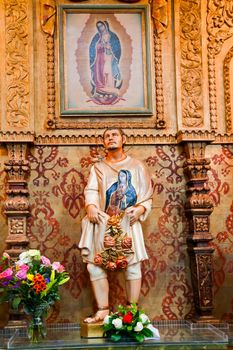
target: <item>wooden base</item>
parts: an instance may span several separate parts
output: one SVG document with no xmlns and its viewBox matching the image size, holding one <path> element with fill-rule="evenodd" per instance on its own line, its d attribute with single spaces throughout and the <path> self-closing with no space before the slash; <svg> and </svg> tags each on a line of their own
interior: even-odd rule
<svg viewBox="0 0 233 350">
<path fill-rule="evenodd" d="M 197 315 L 191 320 L 195 323 L 207 323 L 214 324 L 223 323 L 220 320 L 215 318 L 216 317 L 210 316 L 201 316 Z"/>
<path fill-rule="evenodd" d="M 102 338 L 103 336 L 104 331 L 102 325 L 103 325 L 103 321 L 101 321 L 94 323 L 87 323 L 83 321 L 80 323 L 81 329 L 80 334 L 82 338 Z"/>
</svg>

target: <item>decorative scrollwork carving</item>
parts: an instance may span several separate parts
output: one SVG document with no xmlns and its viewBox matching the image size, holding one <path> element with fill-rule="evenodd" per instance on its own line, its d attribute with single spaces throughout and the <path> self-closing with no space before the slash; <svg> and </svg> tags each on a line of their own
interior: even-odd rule
<svg viewBox="0 0 233 350">
<path fill-rule="evenodd" d="M 231 88 L 232 90 L 231 83 L 231 78 L 232 80 L 230 66 L 231 61 L 233 58 L 233 45 L 227 54 L 224 60 L 224 86 L 225 100 L 225 104 L 226 124 L 226 131 L 229 133 L 233 132 L 232 131 L 232 114 L 231 103 L 233 103 L 233 101 L 231 101 Z"/>
<path fill-rule="evenodd" d="M 233 0 L 223 0 L 219 1 L 213 0 L 209 0 L 208 3 L 207 26 L 208 38 L 208 59 L 209 89 L 210 111 L 211 129 L 217 129 L 218 125 L 217 116 L 216 87 L 215 57 L 221 50 L 223 43 L 229 38 L 233 35 Z"/>
<path fill-rule="evenodd" d="M 42 0 L 40 1 L 41 11 L 41 26 L 43 31 L 53 37 L 55 28 L 55 23 L 56 7 L 55 0 Z"/>
<path fill-rule="evenodd" d="M 202 62 L 201 39 L 201 0 L 194 1 L 188 0 L 183 0 L 180 4 L 180 24 L 181 32 L 180 36 L 181 58 L 181 81 L 182 103 L 182 119 L 184 127 L 202 127 L 204 122 L 203 117 L 202 83 L 203 76 L 202 75 Z"/>
<path fill-rule="evenodd" d="M 6 40 L 6 86 L 7 90 L 6 103 L 6 118 L 7 126 L 14 129 L 25 128 L 29 127 L 30 110 L 29 99 L 29 58 L 28 35 L 28 2 L 25 0 L 5 0 L 5 19 L 6 23 L 5 26 L 6 30 L 5 34 Z"/>
<path fill-rule="evenodd" d="M 151 5 L 151 15 L 153 19 L 154 23 L 154 25 L 157 35 L 158 35 L 165 31 L 168 25 L 168 1 L 166 0 L 150 0 L 149 2 Z"/>
</svg>

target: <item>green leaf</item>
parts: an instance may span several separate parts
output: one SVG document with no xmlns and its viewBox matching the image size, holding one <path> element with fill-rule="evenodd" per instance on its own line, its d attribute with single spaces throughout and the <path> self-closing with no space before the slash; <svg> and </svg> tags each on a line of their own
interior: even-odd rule
<svg viewBox="0 0 233 350">
<path fill-rule="evenodd" d="M 51 273 L 50 277 L 50 281 L 53 282 L 55 278 L 55 270 L 52 270 Z"/>
<path fill-rule="evenodd" d="M 112 334 L 111 336 L 111 340 L 115 342 L 119 341 L 121 339 L 121 335 L 117 334 Z"/>
<path fill-rule="evenodd" d="M 140 333 L 139 335 L 139 333 L 135 335 L 135 339 L 139 342 L 142 343 L 144 340 L 144 335 Z"/>
<path fill-rule="evenodd" d="M 69 282 L 70 277 L 66 277 L 66 278 L 62 280 L 57 284 L 60 285 L 61 285 L 67 282 L 68 280 Z"/>
<path fill-rule="evenodd" d="M 19 297 L 15 297 L 12 301 L 12 305 L 13 309 L 18 309 L 18 307 L 21 301 L 21 298 Z"/>
<path fill-rule="evenodd" d="M 149 329 L 147 328 L 145 328 L 140 332 L 147 337 L 152 337 L 153 336 L 153 332 Z"/>
</svg>

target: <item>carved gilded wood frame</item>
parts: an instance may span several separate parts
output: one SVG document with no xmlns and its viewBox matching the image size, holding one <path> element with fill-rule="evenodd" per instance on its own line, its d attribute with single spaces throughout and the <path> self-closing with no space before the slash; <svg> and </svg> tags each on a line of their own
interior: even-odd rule
<svg viewBox="0 0 233 350">
<path fill-rule="evenodd" d="M 59 35 L 60 89 L 60 117 L 97 116 L 140 116 L 152 115 L 151 76 L 151 64 L 150 45 L 149 10 L 147 5 L 132 6 L 128 5 L 84 5 L 63 5 L 58 8 Z"/>
<path fill-rule="evenodd" d="M 103 11 L 103 6 L 91 5 L 56 5 L 54 1 L 54 6 L 43 8 L 43 0 L 42 3 L 41 11 L 42 15 L 42 30 L 46 33 L 47 47 L 47 109 L 46 128 L 55 130 L 58 129 L 100 129 L 115 126 L 120 126 L 130 130 L 129 135 L 134 135 L 133 129 L 165 129 L 164 105 L 162 67 L 162 55 L 161 40 L 157 31 L 153 25 L 155 21 L 153 7 L 149 3 L 142 5 L 105 5 Z M 97 12 L 108 12 L 108 17 L 113 16 L 116 11 L 126 14 L 140 13 L 142 18 L 142 47 L 143 73 L 145 82 L 144 86 L 144 92 L 146 96 L 145 103 L 142 108 L 128 108 L 112 109 L 94 108 L 93 113 L 90 109 L 85 111 L 76 109 L 70 110 L 66 108 L 66 87 L 67 77 L 64 73 L 64 67 L 66 67 L 66 54 L 64 47 L 64 28 L 64 13 L 80 13 L 80 11 L 96 15 Z M 61 80 L 57 86 L 58 74 L 60 69 L 55 59 L 56 54 L 58 54 L 61 67 Z M 60 51 L 54 33 L 54 28 L 57 28 L 59 39 L 60 37 Z M 134 89 L 139 88 L 135 79 Z M 58 108 L 60 96 L 61 100 L 60 109 Z M 59 92 L 54 87 L 59 86 Z M 60 22 L 59 28 L 55 25 Z M 78 61 L 80 55 L 76 55 Z M 152 48 L 149 47 L 152 42 Z"/>
</svg>

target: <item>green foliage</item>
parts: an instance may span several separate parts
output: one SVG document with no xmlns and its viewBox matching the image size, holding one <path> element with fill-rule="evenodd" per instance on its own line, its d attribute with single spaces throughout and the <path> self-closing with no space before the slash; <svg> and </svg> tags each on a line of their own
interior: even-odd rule
<svg viewBox="0 0 233 350">
<path fill-rule="evenodd" d="M 110 339 L 115 342 L 119 341 L 125 338 L 129 338 L 140 343 L 144 341 L 146 337 L 153 337 L 153 331 L 157 331 L 152 325 L 148 317 L 144 312 L 144 310 L 138 310 L 136 303 L 133 303 L 129 306 L 125 306 L 119 305 L 117 312 L 111 314 L 105 317 L 103 326 L 104 330 L 104 335 Z"/>
</svg>

